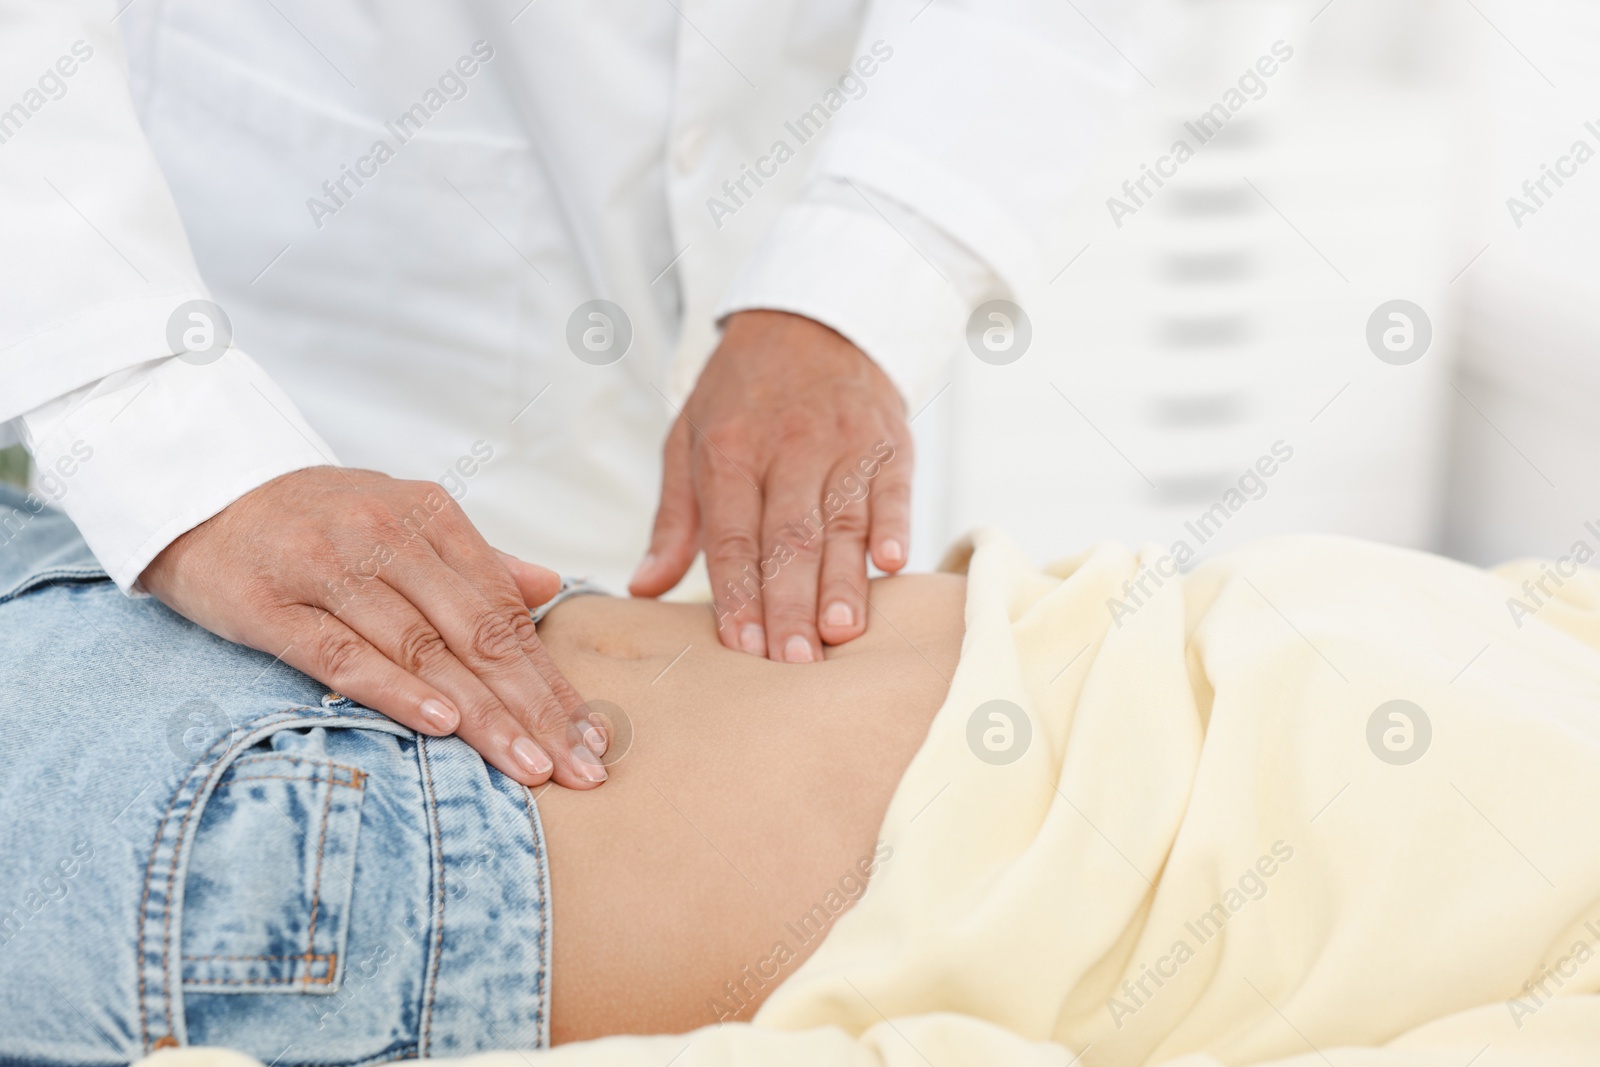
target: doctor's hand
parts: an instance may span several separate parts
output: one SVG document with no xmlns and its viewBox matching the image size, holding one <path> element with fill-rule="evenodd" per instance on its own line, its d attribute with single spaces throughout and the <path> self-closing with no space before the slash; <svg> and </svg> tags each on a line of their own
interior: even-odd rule
<svg viewBox="0 0 1600 1067">
<path fill-rule="evenodd" d="M 586 720 L 586 706 L 551 660 L 536 633 L 528 608 L 549 599 L 560 585 L 556 574 L 492 550 L 451 497 L 435 483 L 399 481 L 371 471 L 318 467 L 289 473 L 260 486 L 170 544 L 140 576 L 143 586 L 179 614 L 223 637 L 274 655 L 344 695 L 426 735 L 457 734 L 506 775 L 529 787 L 550 779 L 572 788 L 590 788 L 604 780 L 605 733 Z"/>
<path fill-rule="evenodd" d="M 909 542 L 912 448 L 902 400 L 887 376 L 862 352 L 838 333 L 808 318 L 776 311 L 748 311 L 734 314 L 667 439 L 661 500 L 649 550 L 629 586 L 636 596 L 659 596 L 680 581 L 702 546 L 705 551 L 720 639 L 726 647 L 795 664 L 822 660 L 822 643 L 841 644 L 865 633 L 867 622 L 867 554 L 881 570 L 896 571 L 906 563 Z"/>
</svg>

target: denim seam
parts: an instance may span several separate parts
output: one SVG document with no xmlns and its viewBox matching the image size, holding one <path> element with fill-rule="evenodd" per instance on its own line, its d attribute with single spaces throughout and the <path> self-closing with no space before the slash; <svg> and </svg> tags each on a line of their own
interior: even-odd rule
<svg viewBox="0 0 1600 1067">
<path fill-rule="evenodd" d="M 331 809 L 331 803 L 334 791 L 331 785 L 326 792 L 318 843 L 317 860 L 312 886 L 312 897 L 305 957 L 308 962 L 312 958 L 315 950 L 316 927 L 320 902 L 320 890 L 327 832 Z M 310 986 L 310 968 L 307 967 L 302 985 Z M 330 970 L 327 980 L 319 984 L 332 983 L 334 971 Z"/>
<path fill-rule="evenodd" d="M 217 978 L 211 979 L 184 979 L 182 985 L 187 986 L 231 985 L 238 986 L 281 986 L 298 984 L 308 986 L 313 983 L 320 985 L 332 984 L 335 973 L 331 970 L 326 977 L 312 979 L 308 977 L 298 981 L 294 979 L 285 980 L 280 978 L 246 979 Z M 302 959 L 305 957 L 294 957 L 294 959 Z"/>
<path fill-rule="evenodd" d="M 360 790 L 363 786 L 334 777 L 320 777 L 313 775 L 270 775 L 264 774 L 232 778 L 227 781 L 219 782 L 213 787 L 213 793 L 236 784 L 243 784 L 271 780 L 281 780 L 338 786 Z"/>
<path fill-rule="evenodd" d="M 539 1030 L 544 1047 L 549 1047 L 548 997 L 546 991 L 546 980 L 550 967 L 549 945 L 553 913 L 548 900 L 546 882 L 548 875 L 548 866 L 541 825 L 537 815 L 533 795 L 527 787 L 522 786 L 531 839 L 536 853 L 535 860 L 538 871 L 539 896 L 537 910 L 541 918 L 539 940 L 539 967 L 535 983 L 539 1017 Z"/>
<path fill-rule="evenodd" d="M 431 1026 L 433 1005 L 436 995 L 442 947 L 445 902 L 444 875 L 441 835 L 431 764 L 428 754 L 428 739 L 424 736 L 418 736 L 417 750 L 426 788 L 426 802 L 434 872 L 433 885 L 435 900 L 433 957 L 424 997 L 421 1034 L 418 1044 L 420 1055 L 426 1056 L 431 1046 Z"/>
<path fill-rule="evenodd" d="M 282 955 L 197 955 L 185 954 L 182 958 L 186 960 L 236 960 L 243 961 L 266 960 L 292 960 L 315 959 L 319 960 L 333 958 L 332 954 L 311 955 L 304 954 Z"/>
<path fill-rule="evenodd" d="M 262 762 L 282 763 L 284 762 L 310 764 L 316 769 L 329 768 L 345 772 L 349 775 L 350 781 L 344 781 L 337 778 L 332 779 L 333 784 L 343 785 L 355 788 L 363 788 L 367 773 L 359 768 L 327 759 L 317 759 L 285 753 L 281 755 L 239 757 L 230 763 L 229 768 L 235 771 L 235 779 L 243 777 L 236 772 L 238 768 Z M 263 776 L 267 777 L 284 777 L 282 776 Z"/>
<path fill-rule="evenodd" d="M 41 588 L 61 583 L 88 583 L 110 580 L 104 569 L 93 565 L 79 564 L 54 567 L 26 576 L 9 589 L 0 594 L 0 604 L 4 604 Z"/>
<path fill-rule="evenodd" d="M 342 764 L 330 759 L 319 759 L 292 753 L 285 752 L 281 754 L 242 756 L 232 762 L 230 767 L 239 767 L 264 762 L 280 762 L 309 763 L 318 766 L 333 766 L 354 772 L 360 770 L 346 764 Z"/>
<path fill-rule="evenodd" d="M 416 1042 L 410 1042 L 387 1054 L 380 1054 L 381 1058 L 376 1057 L 350 1065 L 350 1067 L 376 1067 L 376 1065 L 416 1058 L 413 1054 L 418 1047 Z"/>
<path fill-rule="evenodd" d="M 378 1054 L 370 1058 L 356 1061 L 343 1065 L 343 1067 L 376 1067 L 383 1064 L 418 1058 L 416 1054 L 419 1046 L 417 1042 L 410 1042 Z M 324 1062 L 306 1062 L 285 1064 L 278 1061 L 276 1067 L 327 1067 Z"/>
</svg>

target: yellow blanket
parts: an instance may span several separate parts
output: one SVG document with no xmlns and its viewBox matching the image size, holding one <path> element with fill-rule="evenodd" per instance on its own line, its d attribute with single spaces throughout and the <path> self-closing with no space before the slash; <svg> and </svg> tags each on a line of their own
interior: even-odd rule
<svg viewBox="0 0 1600 1067">
<path fill-rule="evenodd" d="M 1262 541 L 1178 577 L 1171 557 L 1106 544 L 1040 571 L 1004 534 L 982 531 L 950 561 L 970 574 L 963 654 L 946 702 L 895 795 L 880 835 L 892 849 L 865 895 L 749 1025 L 710 1027 L 689 1035 L 608 1039 L 541 1053 L 508 1052 L 473 1058 L 478 1067 L 769 1065 L 990 1065 L 1441 1064 L 1600 1063 L 1600 643 L 1600 577 L 1567 565 L 1519 564 L 1488 573 L 1427 555 L 1337 538 Z M 231 1054 L 179 1049 L 149 1061 L 161 1066 L 249 1063 Z"/>
</svg>

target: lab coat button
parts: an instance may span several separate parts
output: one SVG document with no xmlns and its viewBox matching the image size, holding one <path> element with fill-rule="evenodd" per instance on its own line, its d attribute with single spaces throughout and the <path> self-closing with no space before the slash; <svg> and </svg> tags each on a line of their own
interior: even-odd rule
<svg viewBox="0 0 1600 1067">
<path fill-rule="evenodd" d="M 696 169 L 703 158 L 707 140 L 707 129 L 701 125 L 691 125 L 683 130 L 677 137 L 673 158 L 675 166 L 679 173 L 686 174 Z"/>
</svg>

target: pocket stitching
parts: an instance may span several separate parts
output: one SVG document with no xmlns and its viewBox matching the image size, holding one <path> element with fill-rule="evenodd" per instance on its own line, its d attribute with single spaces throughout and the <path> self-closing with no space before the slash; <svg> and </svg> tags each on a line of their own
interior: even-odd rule
<svg viewBox="0 0 1600 1067">
<path fill-rule="evenodd" d="M 141 1040 L 146 1053 L 153 1051 L 151 1036 L 152 1011 L 148 1002 L 152 986 L 147 980 L 146 944 L 150 897 L 156 882 L 155 867 L 176 806 L 198 777 L 205 779 L 225 773 L 234 763 L 221 758 L 229 752 L 244 750 L 286 723 L 310 717 L 314 720 L 341 720 L 359 728 L 360 722 L 351 722 L 349 713 L 340 708 L 338 714 L 327 714 L 331 709 L 301 704 L 262 716 L 253 722 L 247 735 L 235 731 L 218 738 L 177 784 L 157 826 L 147 863 L 137 925 L 138 998 Z M 186 828 L 197 807 L 191 802 L 174 833 L 162 911 L 161 972 L 161 997 L 166 1033 L 160 1040 L 176 1046 L 172 991 L 171 940 L 172 899 L 182 861 Z M 359 780 L 364 784 L 364 771 Z M 195 795 L 204 789 L 203 783 Z"/>
<path fill-rule="evenodd" d="M 334 792 L 331 782 L 326 792 L 319 837 L 316 869 L 313 879 L 313 890 L 305 957 L 308 963 L 314 958 L 316 928 L 321 896 L 320 892 L 324 853 L 332 799 Z M 309 966 L 301 983 L 302 987 L 308 987 L 311 983 Z M 318 984 L 327 984 L 332 982 L 335 971 L 330 968 L 326 981 Z"/>
<path fill-rule="evenodd" d="M 363 792 L 368 772 L 334 760 L 274 752 L 261 755 L 241 757 L 226 764 L 224 779 L 212 786 L 210 796 L 231 785 L 280 780 L 313 785 L 327 784 L 317 843 L 317 858 L 311 882 L 308 931 L 304 951 L 292 954 L 182 954 L 180 959 L 183 963 L 213 961 L 261 962 L 287 961 L 304 963 L 301 977 L 286 976 L 262 978 L 182 977 L 182 986 L 268 986 L 283 989 L 303 988 L 309 990 L 309 985 L 330 986 L 338 981 L 341 952 L 315 953 L 318 920 L 323 904 L 321 889 L 335 785 Z M 236 768 L 252 764 L 275 764 L 292 763 L 306 765 L 308 772 L 297 774 L 235 773 Z M 313 972 L 317 964 L 326 964 L 326 972 L 319 976 Z M 274 766 L 262 769 L 281 769 Z"/>
<path fill-rule="evenodd" d="M 216 954 L 205 955 L 185 954 L 182 958 L 186 960 L 237 960 L 241 961 L 274 960 L 326 959 L 336 957 L 325 954 L 309 956 L 305 954 L 279 955 L 238 955 Z"/>
<path fill-rule="evenodd" d="M 232 776 L 226 781 L 218 782 L 213 791 L 241 782 L 258 781 L 276 779 L 296 781 L 322 782 L 363 791 L 368 773 L 359 768 L 327 759 L 317 760 L 288 753 L 276 754 L 241 757 L 229 763 L 227 769 Z M 310 775 L 237 774 L 239 768 L 263 762 L 309 764 L 312 768 Z M 317 771 L 345 772 L 349 780 L 344 780 L 332 773 L 326 778 L 318 776 Z"/>
<path fill-rule="evenodd" d="M 274 755 L 244 756 L 230 762 L 229 766 L 230 770 L 236 768 L 262 762 L 280 762 L 309 763 L 319 768 L 331 766 L 348 771 L 355 775 L 364 775 L 359 769 L 330 759 L 315 759 L 291 753 L 273 754 Z"/>
<path fill-rule="evenodd" d="M 163 906 L 163 938 L 162 943 L 163 1003 L 169 1039 L 173 1036 L 170 954 L 172 907 L 171 899 L 172 887 L 176 882 L 179 856 L 187 824 L 196 807 L 191 804 L 180 823 L 173 848 L 172 871 L 168 878 L 167 898 Z M 203 761 L 193 766 L 175 791 L 158 827 L 147 868 L 139 919 L 140 956 L 144 955 L 144 930 L 150 892 L 154 879 L 154 865 L 160 849 L 161 840 L 173 810 L 198 770 L 204 770 L 208 776 L 220 761 L 209 762 Z M 146 1050 L 150 1050 L 149 1017 L 145 1007 L 145 968 L 141 958 L 139 986 L 142 1036 Z M 288 718 L 311 710 L 309 706 L 287 709 L 272 719 Z M 213 742 L 208 755 L 220 745 L 225 747 L 233 740 L 230 733 Z M 244 747 L 242 737 L 238 747 Z M 261 722 L 264 727 L 273 723 Z"/>
<path fill-rule="evenodd" d="M 213 793 L 236 784 L 247 784 L 255 782 L 271 780 L 281 780 L 303 782 L 314 784 L 326 783 L 332 786 L 340 786 L 360 791 L 364 789 L 365 773 L 335 764 L 322 764 L 339 769 L 353 771 L 353 780 L 347 781 L 337 777 L 322 777 L 314 774 L 304 775 L 277 775 L 263 774 L 232 778 L 213 787 Z"/>
<path fill-rule="evenodd" d="M 316 984 L 321 985 L 332 984 L 337 973 L 337 954 L 332 955 L 316 956 L 299 955 L 288 957 L 211 957 L 217 959 L 258 960 L 282 959 L 311 961 L 320 960 L 327 961 L 329 965 L 326 977 L 310 978 L 308 969 L 307 977 L 301 980 L 302 985 Z M 188 978 L 184 980 L 184 986 L 229 985 L 257 985 L 282 986 L 286 984 L 278 978 L 253 979 L 218 978 L 200 979 Z M 183 957 L 187 959 L 200 959 L 205 957 Z"/>
</svg>

